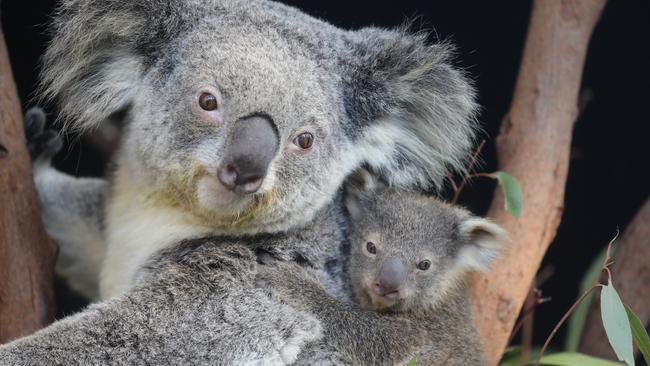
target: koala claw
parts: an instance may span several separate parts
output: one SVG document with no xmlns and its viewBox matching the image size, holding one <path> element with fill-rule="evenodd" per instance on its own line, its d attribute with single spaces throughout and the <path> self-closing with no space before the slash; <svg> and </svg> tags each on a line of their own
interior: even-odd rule
<svg viewBox="0 0 650 366">
<path fill-rule="evenodd" d="M 25 114 L 24 119 L 24 126 L 28 149 L 33 160 L 39 160 L 47 162 L 62 149 L 63 145 L 62 139 L 56 131 L 49 129 L 45 129 L 46 120 L 46 116 L 43 110 L 38 107 L 30 108 Z"/>
<path fill-rule="evenodd" d="M 44 112 L 41 108 L 37 107 L 33 107 L 26 111 L 24 118 L 24 126 L 26 135 L 28 140 L 32 139 L 34 136 L 42 133 L 44 129 L 46 121 L 46 116 Z"/>
</svg>

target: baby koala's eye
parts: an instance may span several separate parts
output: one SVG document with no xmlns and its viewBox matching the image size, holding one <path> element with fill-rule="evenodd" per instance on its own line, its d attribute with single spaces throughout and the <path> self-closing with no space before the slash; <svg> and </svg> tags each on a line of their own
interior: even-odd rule
<svg viewBox="0 0 650 366">
<path fill-rule="evenodd" d="M 420 270 L 425 271 L 429 269 L 431 265 L 431 262 L 428 260 L 423 260 L 417 264 L 417 268 Z"/>
<path fill-rule="evenodd" d="M 313 145 L 314 137 L 312 133 L 306 132 L 301 134 L 294 138 L 293 143 L 295 145 L 299 147 L 304 150 L 310 149 Z"/>
<path fill-rule="evenodd" d="M 203 92 L 199 97 L 199 105 L 203 110 L 208 111 L 213 111 L 217 109 L 218 109 L 219 105 L 218 100 L 216 96 L 207 92 Z"/>
<path fill-rule="evenodd" d="M 367 242 L 366 245 L 366 249 L 368 252 L 369 253 L 375 255 L 377 251 L 376 246 L 373 242 Z"/>
</svg>

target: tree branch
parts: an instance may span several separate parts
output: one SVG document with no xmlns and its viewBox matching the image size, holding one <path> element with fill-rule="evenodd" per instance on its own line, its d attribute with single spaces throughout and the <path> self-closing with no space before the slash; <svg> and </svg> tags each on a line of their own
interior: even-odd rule
<svg viewBox="0 0 650 366">
<path fill-rule="evenodd" d="M 616 242 L 616 252 L 611 270 L 613 283 L 624 303 L 630 306 L 644 324 L 648 324 L 650 320 L 650 264 L 648 260 L 650 256 L 650 197 L 628 225 L 620 240 Z M 579 350 L 584 353 L 604 358 L 617 359 L 610 346 L 602 324 L 600 312 L 600 301 L 594 301 L 589 312 Z"/>
<path fill-rule="evenodd" d="M 486 355 L 493 366 L 497 363 L 505 348 L 514 323 L 526 297 L 536 272 L 548 247 L 555 236 L 562 214 L 573 126 L 577 116 L 579 91 L 588 43 L 606 0 L 570 0 L 557 1 L 535 0 L 526 45 L 510 111 L 504 119 L 497 142 L 499 170 L 510 173 L 520 181 L 524 195 L 524 211 L 517 221 L 505 211 L 502 193 L 497 193 L 488 214 L 509 232 L 512 242 L 504 258 L 495 263 L 490 274 L 474 275 L 472 279 L 475 322 L 481 334 Z"/>
<path fill-rule="evenodd" d="M 48 237 L 42 226 L 32 176 L 30 159 L 26 146 L 22 122 L 22 113 L 11 71 L 3 34 L 0 26 L 0 146 L 0 226 L 0 294 L 0 344 L 33 332 L 52 321 L 54 312 L 53 285 L 53 272 L 56 254 L 56 247 Z"/>
</svg>

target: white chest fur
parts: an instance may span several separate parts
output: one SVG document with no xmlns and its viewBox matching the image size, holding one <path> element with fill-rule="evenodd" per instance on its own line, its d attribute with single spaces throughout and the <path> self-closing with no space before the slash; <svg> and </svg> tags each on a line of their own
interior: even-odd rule
<svg viewBox="0 0 650 366">
<path fill-rule="evenodd" d="M 154 205 L 147 201 L 143 194 L 134 192 L 123 186 L 114 193 L 108 208 L 106 224 L 107 251 L 100 275 L 99 285 L 101 298 L 103 299 L 120 294 L 132 285 L 138 271 L 147 260 L 156 252 L 183 239 L 195 238 L 209 234 L 211 229 L 189 222 L 187 213 L 177 208 Z"/>
</svg>

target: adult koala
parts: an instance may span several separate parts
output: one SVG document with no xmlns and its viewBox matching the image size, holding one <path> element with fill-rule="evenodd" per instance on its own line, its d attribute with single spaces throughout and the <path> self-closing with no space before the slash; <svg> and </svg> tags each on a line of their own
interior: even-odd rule
<svg viewBox="0 0 650 366">
<path fill-rule="evenodd" d="M 106 299 L 35 334 L 0 348 L 0 364 L 211 363 L 242 364 L 294 362 L 303 345 L 320 337 L 318 322 L 308 314 L 279 303 L 254 285 L 257 254 L 263 252 L 322 270 L 323 283 L 333 292 L 345 298 L 340 274 L 341 222 L 339 188 L 350 172 L 364 164 L 395 185 L 429 187 L 440 183 L 446 171 L 461 168 L 475 132 L 473 90 L 461 73 L 449 64 L 449 46 L 425 44 L 425 37 L 400 30 L 369 29 L 343 31 L 282 4 L 260 0 L 63 0 L 54 23 L 54 38 L 44 58 L 43 94 L 59 101 L 62 119 L 69 127 L 80 130 L 97 125 L 108 118 L 124 118 L 127 128 L 116 161 L 116 169 L 109 181 L 78 179 L 57 172 L 40 158 L 34 168 L 46 229 L 62 245 L 58 271 L 68 278 L 72 286 L 88 296 Z"/>
</svg>

